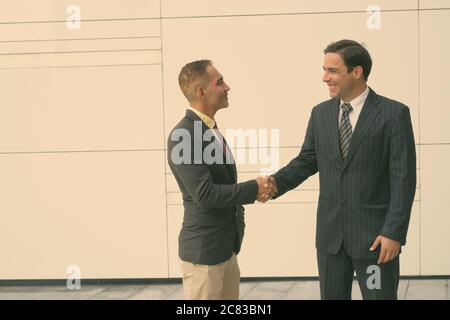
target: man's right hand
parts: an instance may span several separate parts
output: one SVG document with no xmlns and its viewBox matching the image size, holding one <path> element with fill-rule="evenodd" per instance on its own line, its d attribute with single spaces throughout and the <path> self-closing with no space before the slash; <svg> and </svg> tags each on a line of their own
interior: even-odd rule
<svg viewBox="0 0 450 320">
<path fill-rule="evenodd" d="M 258 201 L 263 203 L 267 201 L 272 198 L 272 196 L 276 194 L 278 191 L 276 184 L 276 182 L 274 178 L 270 176 L 261 176 L 254 179 L 257 181 L 258 185 L 258 190 L 257 199 Z"/>
</svg>

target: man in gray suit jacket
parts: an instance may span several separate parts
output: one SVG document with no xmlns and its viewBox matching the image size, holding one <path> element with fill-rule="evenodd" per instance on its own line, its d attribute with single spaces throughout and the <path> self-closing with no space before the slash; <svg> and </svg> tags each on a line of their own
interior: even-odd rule
<svg viewBox="0 0 450 320">
<path fill-rule="evenodd" d="M 236 256 L 240 250 L 244 232 L 244 209 L 242 205 L 253 203 L 257 200 L 264 202 L 278 190 L 262 177 L 241 183 L 237 183 L 237 172 L 231 151 L 217 126 L 215 115 L 218 110 L 228 107 L 228 93 L 230 89 L 221 75 L 208 59 L 188 63 L 181 71 L 179 77 L 179 86 L 191 105 L 185 116 L 170 133 L 168 141 L 168 162 L 183 195 L 184 215 L 183 222 L 179 237 L 179 254 L 183 279 L 184 294 L 187 299 L 239 299 L 239 289 L 240 273 Z"/>
<path fill-rule="evenodd" d="M 331 44 L 325 49 L 323 81 L 328 85 L 331 99 L 321 103 L 313 108 L 300 154 L 271 178 L 278 188 L 277 197 L 296 187 L 310 176 L 319 171 L 320 191 L 317 213 L 316 243 L 321 295 L 321 299 L 350 299 L 354 271 L 364 299 L 396 299 L 399 279 L 399 252 L 405 243 L 416 186 L 416 164 L 415 145 L 409 109 L 405 105 L 377 94 L 366 85 L 372 64 L 371 57 L 364 47 L 352 40 L 342 40 Z"/>
</svg>

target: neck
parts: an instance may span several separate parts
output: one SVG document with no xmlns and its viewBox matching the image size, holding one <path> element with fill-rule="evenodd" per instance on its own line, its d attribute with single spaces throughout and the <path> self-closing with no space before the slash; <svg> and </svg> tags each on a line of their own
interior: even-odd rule
<svg viewBox="0 0 450 320">
<path fill-rule="evenodd" d="M 209 108 L 205 105 L 200 103 L 196 103 L 194 102 L 190 104 L 192 108 L 200 112 L 214 120 L 214 118 L 216 111 Z"/>
<path fill-rule="evenodd" d="M 358 83 L 349 94 L 344 97 L 341 98 L 344 102 L 348 102 L 354 99 L 360 95 L 366 90 L 367 86 L 368 85 L 364 82 L 360 83 Z"/>
</svg>

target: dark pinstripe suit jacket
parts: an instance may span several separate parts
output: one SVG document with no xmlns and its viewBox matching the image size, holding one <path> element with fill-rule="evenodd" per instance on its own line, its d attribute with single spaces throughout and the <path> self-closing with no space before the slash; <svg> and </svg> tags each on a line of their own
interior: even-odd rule
<svg viewBox="0 0 450 320">
<path fill-rule="evenodd" d="M 366 100 L 353 133 L 352 139 L 348 154 L 344 162 L 341 155 L 338 129 L 339 99 L 332 99 L 324 102 L 313 108 L 300 154 L 274 175 L 279 189 L 277 197 L 294 188 L 318 171 L 320 183 L 320 192 L 317 213 L 316 238 L 316 249 L 336 255 L 343 241 L 350 256 L 355 259 L 378 259 L 380 245 L 377 251 L 370 252 L 369 248 L 377 236 L 381 235 L 405 243 L 416 186 L 416 164 L 415 145 L 409 109 L 403 104 L 378 95 L 371 89 Z"/>
<path fill-rule="evenodd" d="M 202 140 L 203 134 L 208 128 L 194 112 L 187 110 L 186 115 L 175 127 L 169 136 L 168 143 L 168 163 L 175 177 L 183 196 L 184 214 L 183 222 L 179 237 L 179 255 L 182 260 L 198 264 L 214 265 L 227 260 L 231 257 L 233 252 L 239 253 L 244 234 L 244 209 L 241 205 L 255 202 L 258 191 L 258 185 L 254 179 L 243 183 L 237 183 L 236 164 L 216 163 L 208 164 L 202 160 L 201 163 L 195 164 L 195 150 L 202 156 L 205 149 L 211 142 Z M 177 164 L 171 157 L 172 152 L 179 141 L 171 138 L 173 131 L 182 129 L 188 136 L 182 138 L 190 139 L 191 145 L 191 152 L 188 156 L 191 163 L 183 163 Z M 201 124 L 200 135 L 195 135 L 194 121 Z"/>
</svg>

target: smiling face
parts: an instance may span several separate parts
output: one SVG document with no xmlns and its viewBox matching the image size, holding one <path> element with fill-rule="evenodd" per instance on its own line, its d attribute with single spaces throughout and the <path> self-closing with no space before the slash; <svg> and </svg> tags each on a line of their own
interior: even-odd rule
<svg viewBox="0 0 450 320">
<path fill-rule="evenodd" d="M 362 71 L 361 67 L 355 67 L 350 73 L 341 56 L 337 53 L 325 53 L 323 68 L 324 72 L 322 80 L 328 85 L 329 93 L 332 98 L 339 98 L 345 101 L 349 101 L 354 94 L 355 89 L 362 76 Z"/>
<path fill-rule="evenodd" d="M 223 77 L 217 70 L 213 65 L 208 65 L 207 70 L 210 79 L 208 85 L 204 90 L 204 96 L 203 96 L 205 104 L 211 109 L 215 111 L 229 106 L 228 98 L 228 92 L 230 88 L 224 81 Z"/>
</svg>

